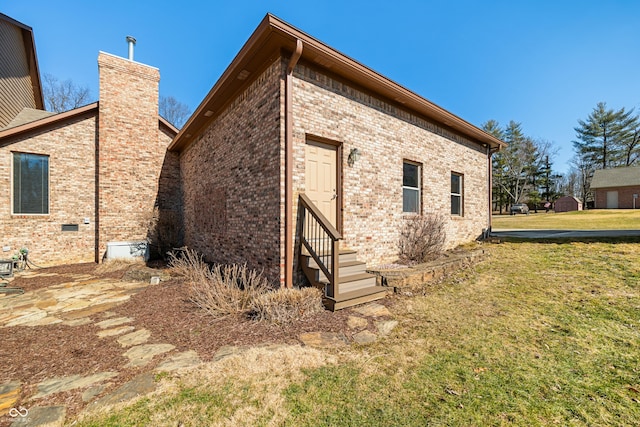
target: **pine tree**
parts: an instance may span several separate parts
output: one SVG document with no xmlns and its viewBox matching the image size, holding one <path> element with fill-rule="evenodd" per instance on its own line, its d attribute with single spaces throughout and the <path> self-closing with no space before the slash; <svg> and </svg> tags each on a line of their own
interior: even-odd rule
<svg viewBox="0 0 640 427">
<path fill-rule="evenodd" d="M 625 111 L 624 107 L 619 110 L 607 109 L 606 103 L 600 101 L 585 121 L 578 120 L 579 126 L 575 128 L 577 140 L 573 142 L 576 153 L 586 161 L 599 169 L 605 169 L 616 166 L 633 164 L 638 154 L 638 138 L 635 132 L 638 127 L 638 118 L 633 115 L 633 110 Z"/>
</svg>

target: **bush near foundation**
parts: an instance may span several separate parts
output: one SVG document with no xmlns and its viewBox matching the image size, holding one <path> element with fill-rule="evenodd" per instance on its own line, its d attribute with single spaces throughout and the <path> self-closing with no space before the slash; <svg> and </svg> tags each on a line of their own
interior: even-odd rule
<svg viewBox="0 0 640 427">
<path fill-rule="evenodd" d="M 283 288 L 261 295 L 254 300 L 252 304 L 252 308 L 251 317 L 257 320 L 263 320 L 275 323 L 284 323 L 303 319 L 307 317 L 324 311 L 324 307 L 322 303 L 322 295 L 320 290 L 312 287 L 297 289 L 291 289 Z"/>
<path fill-rule="evenodd" d="M 274 289 L 262 274 L 243 265 L 215 265 L 211 266 L 204 261 L 201 255 L 190 249 L 186 249 L 178 255 L 170 255 L 170 265 L 174 274 L 184 277 L 188 285 L 188 297 L 198 307 L 208 314 L 217 319 L 233 315 L 244 314 L 256 320 L 264 320 L 278 323 L 299 319 L 323 310 L 320 292 L 315 289 Z"/>
<path fill-rule="evenodd" d="M 445 220 L 443 216 L 438 214 L 426 214 L 422 215 L 417 215 L 407 220 L 402 229 L 399 243 L 400 261 L 406 263 L 420 263 L 430 261 L 436 259 L 442 254 L 446 239 L 445 224 Z"/>
</svg>

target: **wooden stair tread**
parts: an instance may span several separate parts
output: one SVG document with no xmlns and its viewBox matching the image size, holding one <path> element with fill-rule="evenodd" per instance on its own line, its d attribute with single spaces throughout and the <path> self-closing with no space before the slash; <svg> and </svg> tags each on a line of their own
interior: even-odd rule
<svg viewBox="0 0 640 427">
<path fill-rule="evenodd" d="M 376 276 L 372 274 L 366 273 L 359 273 L 357 274 L 350 275 L 344 276 L 340 276 L 338 279 L 338 284 L 344 284 L 360 280 L 372 278 L 375 278 Z M 320 283 L 326 284 L 328 283 L 326 278 L 321 278 Z"/>
<path fill-rule="evenodd" d="M 357 251 L 352 249 L 346 249 L 340 248 L 339 253 L 339 255 L 345 255 L 357 253 Z M 301 250 L 301 255 L 309 257 L 311 257 L 311 256 L 306 248 L 306 247 L 303 246 Z M 319 256 L 325 256 L 324 252 L 320 252 L 316 254 Z"/>
<path fill-rule="evenodd" d="M 339 294 L 337 298 L 333 297 L 325 297 L 324 300 L 325 306 L 329 309 L 333 311 L 385 298 L 389 289 L 387 287 L 377 286 L 373 286 L 366 288 Z"/>
</svg>

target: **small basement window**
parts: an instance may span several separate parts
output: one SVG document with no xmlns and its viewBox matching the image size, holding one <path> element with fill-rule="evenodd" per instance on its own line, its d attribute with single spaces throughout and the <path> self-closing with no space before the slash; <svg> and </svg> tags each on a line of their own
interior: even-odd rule
<svg viewBox="0 0 640 427">
<path fill-rule="evenodd" d="M 62 224 L 62 231 L 65 232 L 75 232 L 79 231 L 79 225 L 77 224 Z"/>
</svg>

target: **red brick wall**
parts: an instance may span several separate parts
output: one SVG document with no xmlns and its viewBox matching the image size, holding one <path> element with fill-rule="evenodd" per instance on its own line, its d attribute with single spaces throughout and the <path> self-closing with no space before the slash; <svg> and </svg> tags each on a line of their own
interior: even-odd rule
<svg viewBox="0 0 640 427">
<path fill-rule="evenodd" d="M 631 187 L 605 188 L 599 188 L 595 190 L 595 208 L 600 209 L 607 209 L 607 191 L 618 191 L 618 209 L 633 209 L 633 194 L 638 194 L 640 198 L 640 186 Z M 635 208 L 640 208 L 640 199 L 636 199 Z"/>
<path fill-rule="evenodd" d="M 37 265 L 49 265 L 82 262 L 91 262 L 95 260 L 95 175 L 95 151 L 97 118 L 94 111 L 90 116 L 81 117 L 55 127 L 40 130 L 38 133 L 5 141 L 0 148 L 0 245 L 10 247 L 10 251 L 0 253 L 0 258 L 9 258 L 22 247 L 27 247 L 30 251 L 30 257 Z M 11 215 L 12 160 L 14 152 L 49 155 L 50 196 L 49 215 Z M 78 224 L 79 232 L 61 232 L 61 224 Z M 84 218 L 89 218 L 89 224 L 84 224 Z"/>
<path fill-rule="evenodd" d="M 281 83 L 282 67 L 279 61 L 274 63 L 243 91 L 219 116 L 215 117 L 201 135 L 181 156 L 181 168 L 183 192 L 185 244 L 203 254 L 207 261 L 225 263 L 246 263 L 251 268 L 262 270 L 273 283 L 280 283 L 280 266 L 283 262 L 281 235 L 282 208 L 280 201 L 283 196 L 283 153 L 281 144 L 283 128 L 281 111 L 282 101 Z"/>
</svg>

